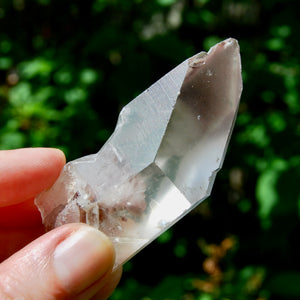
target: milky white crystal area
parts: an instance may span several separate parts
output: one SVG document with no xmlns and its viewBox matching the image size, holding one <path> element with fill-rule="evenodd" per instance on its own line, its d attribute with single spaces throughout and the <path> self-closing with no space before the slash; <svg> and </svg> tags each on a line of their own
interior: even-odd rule
<svg viewBox="0 0 300 300">
<path fill-rule="evenodd" d="M 211 48 L 208 53 L 202 52 L 185 61 L 171 71 L 127 105 L 121 111 L 115 131 L 99 152 L 70 162 L 65 166 L 58 179 L 51 189 L 37 197 L 36 203 L 42 215 L 43 221 L 48 230 L 69 222 L 83 222 L 101 230 L 111 238 L 116 250 L 116 267 L 126 261 L 202 201 L 210 194 L 216 173 L 222 164 L 235 119 L 242 89 L 241 66 L 238 42 L 234 39 L 228 39 Z"/>
</svg>

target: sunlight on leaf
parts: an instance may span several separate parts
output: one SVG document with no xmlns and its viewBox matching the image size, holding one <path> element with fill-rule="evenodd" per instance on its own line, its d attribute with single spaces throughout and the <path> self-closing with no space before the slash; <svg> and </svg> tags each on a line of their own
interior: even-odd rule
<svg viewBox="0 0 300 300">
<path fill-rule="evenodd" d="M 159 5 L 164 6 L 169 6 L 175 3 L 177 1 L 175 0 L 156 0 Z"/>
<path fill-rule="evenodd" d="M 48 76 L 53 69 L 54 67 L 54 63 L 42 57 L 37 57 L 30 61 L 25 62 L 20 65 L 20 68 L 22 76 L 27 79 L 30 79 L 38 75 L 44 76 Z"/>
<path fill-rule="evenodd" d="M 0 135 L 0 148 L 1 150 L 10 149 L 22 148 L 24 146 L 25 142 L 25 137 L 22 133 L 18 132 L 7 132 L 2 135 Z"/>
<path fill-rule="evenodd" d="M 278 51 L 283 49 L 284 47 L 284 40 L 280 38 L 271 38 L 273 39 L 269 39 L 266 43 L 267 48 L 273 51 Z"/>
<path fill-rule="evenodd" d="M 9 94 L 9 99 L 10 103 L 14 106 L 21 106 L 25 104 L 26 102 L 30 102 L 32 99 L 31 89 L 31 85 L 29 83 L 25 82 L 22 82 L 10 89 Z"/>
<path fill-rule="evenodd" d="M 277 192 L 276 187 L 277 182 L 280 175 L 287 167 L 287 162 L 283 160 L 278 159 L 273 161 L 267 169 L 259 176 L 256 188 L 256 195 L 259 207 L 258 214 L 262 222 L 263 226 L 270 227 L 270 216 L 274 208 L 279 201 Z"/>
<path fill-rule="evenodd" d="M 76 103 L 85 101 L 87 97 L 87 94 L 85 90 L 80 88 L 73 88 L 65 93 L 65 99 L 68 104 L 74 104 Z"/>
<path fill-rule="evenodd" d="M 81 71 L 80 76 L 80 80 L 83 84 L 87 84 L 88 85 L 93 83 L 97 80 L 98 76 L 96 71 L 92 69 L 85 69 Z"/>
</svg>

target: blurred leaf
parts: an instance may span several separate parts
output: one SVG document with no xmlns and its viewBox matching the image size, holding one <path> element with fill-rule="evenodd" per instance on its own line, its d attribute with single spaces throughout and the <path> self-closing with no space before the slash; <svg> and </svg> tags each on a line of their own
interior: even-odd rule
<svg viewBox="0 0 300 300">
<path fill-rule="evenodd" d="M 31 85 L 27 82 L 22 82 L 10 89 L 9 94 L 9 99 L 10 103 L 14 106 L 19 107 L 23 106 L 24 104 L 32 102 L 32 100 Z"/>
<path fill-rule="evenodd" d="M 297 91 L 296 90 L 286 93 L 284 99 L 288 106 L 291 113 L 295 114 L 300 112 L 300 108 L 299 95 Z"/>
<path fill-rule="evenodd" d="M 71 83 L 73 78 L 74 74 L 72 74 L 71 70 L 70 70 L 66 68 L 63 68 L 59 70 L 54 74 L 54 80 L 59 84 L 67 84 Z"/>
<path fill-rule="evenodd" d="M 12 149 L 20 148 L 24 147 L 25 141 L 25 137 L 22 133 L 18 132 L 6 132 L 2 134 L 0 133 L 0 148 L 1 150 Z"/>
<path fill-rule="evenodd" d="M 198 300 L 213 300 L 213 296 L 209 294 L 204 294 L 200 295 L 197 299 Z"/>
<path fill-rule="evenodd" d="M 92 69 L 85 69 L 81 71 L 80 76 L 80 80 L 83 84 L 87 84 L 88 85 L 93 83 L 97 80 L 98 76 L 96 71 Z"/>
<path fill-rule="evenodd" d="M 285 45 L 284 41 L 282 40 L 284 39 L 278 38 L 271 38 L 273 39 L 269 39 L 266 43 L 266 44 L 268 48 L 269 49 L 275 51 L 279 51 L 283 49 Z"/>
<path fill-rule="evenodd" d="M 152 300 L 176 300 L 178 299 L 178 295 L 182 295 L 184 291 L 183 281 L 182 278 L 174 276 L 166 276 L 154 289 L 153 288 L 149 294 L 149 298 Z"/>
<path fill-rule="evenodd" d="M 73 89 L 66 91 L 65 95 L 65 99 L 68 104 L 76 104 L 76 103 L 85 101 L 87 97 L 87 94 L 85 90 L 80 88 L 73 88 Z"/>
<path fill-rule="evenodd" d="M 253 144 L 258 147 L 260 148 L 264 148 L 268 146 L 270 142 L 270 138 L 267 132 L 266 128 L 263 124 L 259 122 L 255 122 L 254 124 L 253 120 L 245 129 L 244 131 L 240 133 L 237 137 L 238 141 L 242 144 Z"/>
<path fill-rule="evenodd" d="M 204 39 L 203 43 L 203 47 L 205 51 L 207 51 L 213 46 L 217 43 L 221 41 L 223 39 L 217 36 L 208 36 L 208 37 Z"/>
<path fill-rule="evenodd" d="M 156 0 L 158 4 L 160 4 L 162 6 L 169 6 L 175 3 L 177 1 L 175 0 Z"/>
<path fill-rule="evenodd" d="M 202 5 L 204 5 L 210 1 L 211 0 L 197 0 L 195 1 Z"/>
<path fill-rule="evenodd" d="M 12 46 L 12 43 L 9 41 L 5 39 L 1 39 L 3 40 L 0 40 L 0 50 L 1 52 L 6 54 L 7 53 L 11 50 Z"/>
<path fill-rule="evenodd" d="M 172 239 L 173 233 L 172 235 L 172 230 L 170 229 L 166 231 L 158 237 L 157 241 L 160 243 L 167 243 Z"/>
<path fill-rule="evenodd" d="M 271 28 L 272 33 L 274 36 L 278 36 L 284 38 L 285 38 L 291 35 L 291 27 L 288 25 L 282 25 L 280 26 L 275 26 Z"/>
<path fill-rule="evenodd" d="M 10 68 L 12 66 L 12 62 L 13 63 L 11 58 L 9 57 L 0 57 L 0 69 L 6 70 Z"/>
<path fill-rule="evenodd" d="M 187 255 L 187 243 L 186 239 L 179 239 L 176 244 L 174 248 L 174 253 L 177 257 L 182 258 Z"/>
<path fill-rule="evenodd" d="M 24 62 L 20 64 L 20 68 L 22 76 L 27 79 L 30 79 L 38 75 L 44 76 L 48 76 L 50 74 L 54 67 L 54 63 L 42 57 L 37 57 L 30 61 Z"/>
<path fill-rule="evenodd" d="M 281 112 L 277 112 L 275 111 L 271 113 L 267 116 L 267 119 L 270 125 L 275 132 L 280 132 L 284 131 L 287 125 L 287 123 L 284 118 L 284 116 Z"/>
<path fill-rule="evenodd" d="M 202 9 L 200 12 L 200 16 L 202 20 L 206 23 L 210 23 L 214 22 L 215 18 L 214 14 L 211 11 Z"/>
<path fill-rule="evenodd" d="M 256 195 L 259 205 L 259 209 L 258 213 L 265 226 L 270 226 L 270 215 L 272 211 L 278 202 L 279 201 L 278 197 L 278 193 L 276 187 L 278 179 L 280 175 L 287 167 L 287 163 L 282 160 L 274 160 L 264 172 L 259 176 L 256 189 Z"/>
</svg>

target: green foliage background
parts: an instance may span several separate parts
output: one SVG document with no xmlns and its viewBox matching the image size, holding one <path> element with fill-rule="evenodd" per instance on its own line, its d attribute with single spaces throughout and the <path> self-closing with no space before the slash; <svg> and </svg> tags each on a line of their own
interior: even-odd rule
<svg viewBox="0 0 300 300">
<path fill-rule="evenodd" d="M 300 299 L 300 254 L 299 229 L 300 197 L 299 193 L 300 175 L 300 124 L 299 73 L 300 69 L 299 16 L 300 2 L 296 0 L 157 0 L 153 1 L 139 0 L 0 0 L 0 149 L 39 146 L 58 147 L 64 150 L 69 160 L 97 151 L 112 132 L 121 107 L 186 58 L 230 36 L 239 39 L 243 65 L 244 90 L 237 122 L 223 169 L 218 175 L 212 196 L 170 230 L 125 265 L 122 282 L 110 299 L 174 300 L 249 299 Z"/>
</svg>

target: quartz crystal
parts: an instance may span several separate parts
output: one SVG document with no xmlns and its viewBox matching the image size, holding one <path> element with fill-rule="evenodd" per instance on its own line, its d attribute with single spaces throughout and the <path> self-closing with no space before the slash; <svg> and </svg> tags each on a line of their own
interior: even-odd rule
<svg viewBox="0 0 300 300">
<path fill-rule="evenodd" d="M 116 267 L 126 261 L 167 229 L 202 201 L 210 195 L 215 176 L 222 164 L 235 119 L 242 89 L 241 66 L 238 41 L 230 38 L 212 47 L 208 53 L 202 52 L 183 62 L 123 108 L 120 114 L 114 133 L 98 153 L 77 159 L 66 164 L 55 184 L 36 198 L 36 204 L 40 210 L 45 227 L 49 230 L 66 223 L 77 222 L 86 223 L 104 232 L 111 239 L 116 251 Z"/>
</svg>

